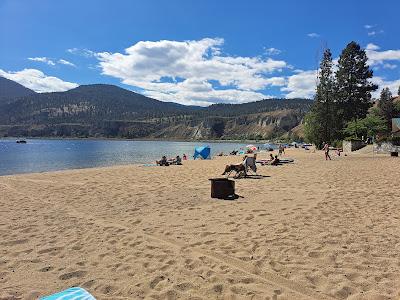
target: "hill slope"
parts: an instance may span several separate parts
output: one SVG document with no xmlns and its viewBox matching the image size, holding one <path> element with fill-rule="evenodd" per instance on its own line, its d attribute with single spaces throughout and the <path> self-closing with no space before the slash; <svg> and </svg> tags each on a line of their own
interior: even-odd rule
<svg viewBox="0 0 400 300">
<path fill-rule="evenodd" d="M 18 83 L 8 79 L 1 76 L 0 77 L 0 103 L 4 101 L 19 97 L 28 96 L 34 94 L 35 94 L 35 92 L 29 89 Z"/>
<path fill-rule="evenodd" d="M 300 124 L 304 115 L 310 108 L 312 101 L 305 99 L 270 99 L 242 104 L 218 104 L 207 107 L 186 106 L 174 103 L 163 102 L 112 85 L 97 84 L 81 86 L 65 92 L 34 94 L 13 98 L 12 102 L 0 103 L 0 136 L 83 136 L 138 138 L 210 139 L 265 138 L 290 134 L 292 129 Z"/>
</svg>

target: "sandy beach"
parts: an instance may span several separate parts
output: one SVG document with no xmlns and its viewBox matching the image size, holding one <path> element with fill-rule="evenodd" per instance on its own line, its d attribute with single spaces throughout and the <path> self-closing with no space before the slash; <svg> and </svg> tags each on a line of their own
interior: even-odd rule
<svg viewBox="0 0 400 300">
<path fill-rule="evenodd" d="M 400 159 L 366 153 L 337 157 L 332 161 L 325 162 L 322 152 L 308 152 L 298 149 L 289 149 L 285 155 L 295 159 L 295 163 L 274 167 L 261 165 L 257 171 L 264 178 L 236 180 L 236 191 L 240 198 L 233 201 L 210 199 L 210 178 L 220 176 L 226 164 L 240 161 L 240 157 L 220 157 L 207 161 L 185 161 L 183 166 L 157 167 L 145 167 L 137 165 L 77 170 L 0 177 L 0 299 L 34 299 L 74 286 L 84 287 L 98 299 L 351 299 L 398 299 L 400 295 Z"/>
</svg>

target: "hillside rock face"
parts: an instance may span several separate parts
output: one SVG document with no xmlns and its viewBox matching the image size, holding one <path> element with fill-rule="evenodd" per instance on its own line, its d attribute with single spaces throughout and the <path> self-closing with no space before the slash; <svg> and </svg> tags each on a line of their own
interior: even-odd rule
<svg viewBox="0 0 400 300">
<path fill-rule="evenodd" d="M 197 122 L 191 122 L 176 124 L 166 127 L 150 136 L 153 138 L 190 139 L 241 139 L 268 138 L 280 136 L 286 133 L 291 133 L 297 135 L 293 130 L 301 124 L 303 117 L 298 111 L 292 110 L 284 110 L 265 113 L 226 118 L 215 117 L 204 120 L 200 120 Z"/>
</svg>

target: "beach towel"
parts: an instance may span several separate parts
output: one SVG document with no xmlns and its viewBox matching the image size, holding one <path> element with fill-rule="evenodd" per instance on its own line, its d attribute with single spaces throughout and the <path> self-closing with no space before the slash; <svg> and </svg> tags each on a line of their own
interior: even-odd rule
<svg viewBox="0 0 400 300">
<path fill-rule="evenodd" d="M 74 287 L 52 295 L 39 298 L 39 300 L 96 300 L 92 295 L 82 288 L 78 287 Z"/>
</svg>

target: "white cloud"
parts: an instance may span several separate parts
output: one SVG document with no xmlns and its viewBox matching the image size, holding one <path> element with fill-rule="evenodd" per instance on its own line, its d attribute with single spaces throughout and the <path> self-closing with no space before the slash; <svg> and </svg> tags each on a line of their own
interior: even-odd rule
<svg viewBox="0 0 400 300">
<path fill-rule="evenodd" d="M 371 25 L 367 24 L 363 26 L 365 27 L 363 28 L 367 29 L 371 29 L 377 25 Z"/>
<path fill-rule="evenodd" d="M 35 69 L 25 69 L 20 71 L 14 72 L 9 71 L 9 72 L 0 69 L 0 75 L 6 78 L 17 82 L 24 86 L 33 90 L 40 93 L 45 92 L 50 92 L 65 91 L 74 88 L 78 86 L 78 84 L 64 81 L 56 77 L 46 75 L 39 70 Z"/>
<path fill-rule="evenodd" d="M 196 103 L 204 105 L 216 102 L 244 102 L 257 100 L 269 97 L 259 92 L 269 86 L 280 86 L 284 85 L 284 79 L 277 77 L 268 77 L 275 72 L 279 72 L 288 67 L 285 61 L 259 57 L 223 56 L 221 47 L 224 43 L 224 39 L 214 38 L 206 38 L 201 40 L 184 42 L 163 40 L 154 42 L 150 41 L 141 41 L 126 49 L 124 54 L 103 52 L 96 55 L 100 62 L 102 74 L 118 78 L 125 84 L 144 89 L 146 94 L 158 99 L 190 104 Z"/>
<path fill-rule="evenodd" d="M 55 62 L 50 59 L 46 57 L 31 57 L 27 59 L 29 60 L 38 62 L 42 62 L 52 66 L 55 66 Z"/>
<path fill-rule="evenodd" d="M 206 106 L 212 103 L 243 103 L 251 101 L 255 101 L 264 99 L 272 97 L 261 93 L 249 91 L 245 91 L 232 89 L 222 90 L 216 90 L 212 89 L 206 92 L 198 92 L 190 90 L 181 90 L 176 93 L 171 93 L 159 91 L 146 91 L 143 93 L 147 96 L 163 101 L 175 102 L 187 105 L 195 105 Z"/>
<path fill-rule="evenodd" d="M 85 48 L 82 49 L 78 48 L 70 48 L 65 51 L 71 54 L 87 57 L 87 58 L 91 57 L 95 57 L 96 55 L 96 53 L 95 52 Z"/>
<path fill-rule="evenodd" d="M 367 43 L 366 50 L 379 50 L 380 48 L 379 46 L 372 43 L 369 43 L 368 45 Z"/>
<path fill-rule="evenodd" d="M 61 64 L 71 66 L 76 67 L 74 64 L 64 59 L 60 59 L 57 61 L 51 59 L 47 57 L 29 57 L 28 60 L 45 63 L 49 65 L 54 66 L 57 64 Z"/>
<path fill-rule="evenodd" d="M 68 61 L 63 59 L 59 59 L 58 62 L 60 64 L 66 65 L 74 67 L 76 67 L 76 65 Z"/>
<path fill-rule="evenodd" d="M 307 36 L 311 38 L 316 38 L 320 37 L 320 34 L 316 33 L 308 33 Z"/>
<path fill-rule="evenodd" d="M 279 55 L 282 51 L 276 48 L 270 47 L 272 48 L 267 48 L 265 49 L 265 53 L 268 55 Z"/>
<path fill-rule="evenodd" d="M 366 48 L 366 53 L 369 60 L 369 64 L 372 66 L 377 65 L 382 65 L 387 61 L 400 61 L 400 50 L 391 50 L 379 51 L 380 47 L 376 45 L 372 44 L 368 44 Z"/>
<path fill-rule="evenodd" d="M 317 73 L 315 70 L 311 70 L 305 71 L 297 70 L 297 73 L 288 77 L 288 81 L 286 87 L 281 88 L 281 91 L 288 92 L 285 98 L 312 98 L 315 94 L 317 78 Z"/>
<path fill-rule="evenodd" d="M 396 80 L 386 80 L 385 78 L 378 76 L 374 76 L 371 80 L 373 83 L 378 85 L 379 87 L 379 89 L 372 93 L 372 96 L 375 98 L 379 98 L 382 89 L 388 87 L 392 93 L 393 95 L 397 95 L 399 87 L 400 87 L 400 79 Z"/>
<path fill-rule="evenodd" d="M 368 37 L 369 36 L 373 36 L 384 33 L 384 31 L 382 30 L 375 30 L 367 32 Z"/>
</svg>

